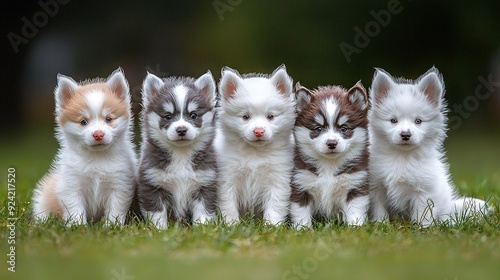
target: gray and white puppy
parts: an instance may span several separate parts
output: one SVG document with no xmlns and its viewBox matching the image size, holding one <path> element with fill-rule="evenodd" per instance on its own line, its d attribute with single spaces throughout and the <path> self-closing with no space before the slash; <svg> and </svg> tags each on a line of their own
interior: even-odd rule
<svg viewBox="0 0 500 280">
<path fill-rule="evenodd" d="M 139 203 L 142 214 L 158 228 L 163 229 L 167 228 L 169 220 L 191 221 L 197 223 L 204 223 L 213 219 L 216 214 L 216 179 L 217 175 L 216 160 L 212 146 L 213 139 L 215 134 L 215 118 L 216 86 L 212 75 L 209 71 L 197 79 L 185 77 L 173 77 L 161 79 L 149 72 L 143 83 L 143 106 L 141 118 L 142 140 L 142 148 L 137 177 Z"/>
</svg>

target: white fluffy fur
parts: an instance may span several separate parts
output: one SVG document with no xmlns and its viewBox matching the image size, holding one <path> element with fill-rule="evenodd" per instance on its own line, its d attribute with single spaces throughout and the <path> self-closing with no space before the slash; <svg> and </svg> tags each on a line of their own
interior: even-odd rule
<svg viewBox="0 0 500 280">
<path fill-rule="evenodd" d="M 68 121 L 57 126 L 57 138 L 60 144 L 60 148 L 54 161 L 52 171 L 38 184 L 33 197 L 33 207 L 35 219 L 44 221 L 52 214 L 56 214 L 49 206 L 47 191 L 49 178 L 55 179 L 55 195 L 62 210 L 62 218 L 68 225 L 77 224 L 86 224 L 88 218 L 103 210 L 107 223 L 116 222 L 123 224 L 132 201 L 134 190 L 133 178 L 136 166 L 136 158 L 132 141 L 132 122 L 130 114 L 126 117 L 113 119 L 114 127 L 109 126 L 102 117 L 109 113 L 102 106 L 105 93 L 98 90 L 85 93 L 86 109 L 82 107 L 82 114 L 88 120 L 88 124 L 83 126 L 79 123 Z M 56 107 L 56 116 L 60 116 L 64 110 L 64 105 L 79 86 L 74 80 L 62 75 L 58 75 L 58 86 L 55 91 Z M 123 90 L 123 97 L 127 103 L 127 110 L 130 110 L 130 98 L 128 84 L 120 68 L 112 73 L 105 83 L 112 90 L 116 92 Z M 95 142 L 92 134 L 100 129 L 105 135 L 101 146 L 94 146 Z"/>
<path fill-rule="evenodd" d="M 310 205 L 305 206 L 301 206 L 297 203 L 292 202 L 290 211 L 291 213 L 292 224 L 296 227 L 312 227 L 312 217 L 315 213 L 319 213 L 329 220 L 332 219 L 332 214 L 335 213 L 342 215 L 340 218 L 349 225 L 362 225 L 366 222 L 369 200 L 368 196 L 358 196 L 347 203 L 346 198 L 353 185 L 359 184 L 366 181 L 367 171 L 361 171 L 350 174 L 342 174 L 338 176 L 334 176 L 337 164 L 325 162 L 320 163 L 320 169 L 324 169 L 329 172 L 322 172 L 319 177 L 306 170 L 297 171 L 294 177 L 294 181 L 301 187 L 300 190 L 309 192 L 315 202 Z"/>
<path fill-rule="evenodd" d="M 371 220 L 382 221 L 395 214 L 404 214 L 413 221 L 428 227 L 436 220 L 449 220 L 453 222 L 456 218 L 484 211 L 485 202 L 479 199 L 465 198 L 458 198 L 450 180 L 448 167 L 442 149 L 443 141 L 446 135 L 446 106 L 444 100 L 444 83 L 437 69 L 432 68 L 414 82 L 394 79 L 385 71 L 376 69 L 371 89 L 372 108 L 369 114 L 370 152 L 369 168 L 371 179 Z M 411 132 L 411 137 L 407 142 L 402 139 L 401 132 Z M 467 203 L 469 207 L 462 207 Z"/>
<path fill-rule="evenodd" d="M 218 131 L 215 142 L 219 168 L 219 208 L 226 223 L 238 222 L 240 210 L 245 209 L 249 211 L 262 212 L 265 221 L 272 224 L 277 224 L 283 222 L 287 216 L 289 204 L 291 172 L 293 167 L 293 138 L 292 131 L 295 119 L 294 106 L 294 101 L 292 93 L 292 81 L 286 72 L 285 66 L 281 66 L 268 78 L 260 76 L 243 78 L 235 71 L 229 68 L 224 68 L 219 86 L 219 91 L 221 95 L 221 104 Z M 256 129 L 265 130 L 261 141 L 257 141 Z M 243 119 L 244 115 L 250 116 L 248 120 Z"/>
</svg>

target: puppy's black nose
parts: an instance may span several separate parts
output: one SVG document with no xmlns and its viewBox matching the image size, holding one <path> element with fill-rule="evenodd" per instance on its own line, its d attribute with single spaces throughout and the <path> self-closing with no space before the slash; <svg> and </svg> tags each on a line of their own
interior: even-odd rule
<svg viewBox="0 0 500 280">
<path fill-rule="evenodd" d="M 185 136 L 188 130 L 185 126 L 180 126 L 176 128 L 176 133 L 177 131 L 178 136 Z"/>
<path fill-rule="evenodd" d="M 327 144 L 328 148 L 332 150 L 335 149 L 338 143 L 338 141 L 336 140 L 329 139 L 326 142 L 326 146 Z"/>
<path fill-rule="evenodd" d="M 402 140 L 407 141 L 411 138 L 412 135 L 410 131 L 403 131 L 405 132 L 401 132 L 400 137 L 401 135 Z"/>
</svg>

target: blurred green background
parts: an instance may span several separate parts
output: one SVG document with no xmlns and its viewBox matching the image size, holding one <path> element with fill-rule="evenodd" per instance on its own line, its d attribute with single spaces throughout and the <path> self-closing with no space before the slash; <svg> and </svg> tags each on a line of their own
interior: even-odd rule
<svg viewBox="0 0 500 280">
<path fill-rule="evenodd" d="M 140 85 L 147 71 L 163 76 L 170 75 L 198 76 L 210 69 L 217 81 L 220 77 L 220 69 L 227 65 L 242 72 L 270 72 L 283 62 L 294 81 L 310 87 L 327 84 L 337 84 L 349 87 L 360 79 L 368 89 L 375 67 L 382 67 L 395 76 L 416 78 L 434 65 L 444 74 L 453 130 L 462 130 L 463 125 L 480 126 L 479 132 L 490 133 L 500 127 L 500 104 L 499 89 L 500 79 L 500 23 L 498 0 L 465 1 L 459 4 L 455 1 L 410 1 L 406 0 L 348 1 L 278 1 L 234 0 L 186 1 L 72 1 L 64 0 L 12 1 L 8 0 L 2 12 L 3 45 L 2 76 L 4 86 L 1 112 L 3 137 L 12 137 L 12 133 L 44 123 L 53 124 L 53 93 L 58 72 L 79 80 L 107 76 L 119 66 L 123 68 L 130 84 L 136 114 L 140 109 Z M 481 77 L 491 85 L 482 85 Z M 475 96 L 477 87 L 481 87 L 478 92 L 481 99 Z M 346 56 L 341 46 L 351 54 Z"/>
</svg>

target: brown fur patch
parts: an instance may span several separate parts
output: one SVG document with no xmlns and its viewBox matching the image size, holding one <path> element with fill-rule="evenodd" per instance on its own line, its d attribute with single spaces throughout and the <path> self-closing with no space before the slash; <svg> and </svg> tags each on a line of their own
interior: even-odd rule
<svg viewBox="0 0 500 280">
<path fill-rule="evenodd" d="M 366 180 L 363 184 L 357 187 L 352 189 L 348 192 L 346 202 L 350 202 L 353 199 L 362 196 L 368 195 L 369 193 L 369 187 L 368 180 Z"/>
<path fill-rule="evenodd" d="M 366 93 L 363 87 L 356 84 L 353 88 L 363 92 L 367 106 L 362 110 L 357 104 L 353 104 L 349 97 L 350 91 L 338 86 L 328 86 L 320 87 L 313 91 L 312 90 L 312 95 L 315 101 L 304 105 L 302 109 L 297 116 L 296 125 L 302 126 L 308 128 L 311 132 L 311 139 L 316 137 L 320 134 L 314 130 L 316 127 L 321 125 L 315 121 L 315 115 L 321 115 L 326 121 L 326 117 L 321 107 L 322 101 L 329 98 L 333 98 L 339 106 L 339 111 L 338 118 L 345 115 L 348 116 L 348 122 L 344 124 L 352 129 L 358 127 L 367 128 L 368 122 L 367 116 L 368 104 Z M 348 130 L 343 137 L 349 138 L 352 134 L 353 130 Z M 338 120 L 334 120 L 335 124 L 339 121 Z M 326 127 L 326 123 L 322 126 Z"/>
<path fill-rule="evenodd" d="M 63 216 L 63 212 L 60 201 L 56 194 L 55 189 L 57 181 L 58 176 L 55 174 L 51 174 L 40 181 L 40 188 L 42 188 L 43 206 L 44 209 L 48 209 L 51 214 L 59 216 Z"/>
<path fill-rule="evenodd" d="M 108 108 L 112 110 L 105 116 L 103 115 L 100 117 L 104 118 L 108 117 L 112 118 L 112 120 L 122 117 L 128 118 L 130 115 L 130 108 L 129 103 L 122 98 L 119 98 L 115 95 L 105 94 L 105 97 L 103 101 L 103 108 Z M 112 121 L 109 125 L 114 127 L 114 122 Z"/>
<path fill-rule="evenodd" d="M 299 191 L 297 187 L 293 185 L 292 184 L 290 200 L 292 202 L 298 203 L 301 207 L 308 205 L 312 202 L 312 196 L 306 191 Z"/>
<path fill-rule="evenodd" d="M 291 187 L 291 194 L 290 198 L 291 202 L 297 203 L 301 206 L 309 205 L 312 201 L 312 196 L 306 191 L 300 191 L 294 182 L 292 182 Z M 298 146 L 295 149 L 295 155 L 294 160 L 295 170 L 306 170 L 311 172 L 316 175 L 318 175 L 316 166 L 306 163 L 303 159 L 301 155 Z"/>
<path fill-rule="evenodd" d="M 61 113 L 56 119 L 58 123 L 63 124 L 70 122 L 79 123 L 84 117 L 82 113 L 84 110 L 88 110 L 88 106 L 86 98 L 85 98 L 88 93 L 98 91 L 104 93 L 105 96 L 101 107 L 110 109 L 111 113 L 105 116 L 99 116 L 103 118 L 108 117 L 115 119 L 123 116 L 128 117 L 130 114 L 130 106 L 127 100 L 123 98 L 119 98 L 117 94 L 113 93 L 109 87 L 104 83 L 93 83 L 84 85 L 78 87 L 73 94 L 63 105 Z"/>
<path fill-rule="evenodd" d="M 369 169 L 368 168 L 368 162 L 369 154 L 368 149 L 366 146 L 365 149 L 361 155 L 353 160 L 347 163 L 340 170 L 339 169 L 335 175 L 337 176 L 345 173 L 350 174 Z"/>
<path fill-rule="evenodd" d="M 295 151 L 294 164 L 296 169 L 303 170 L 307 170 L 311 172 L 316 175 L 317 175 L 317 168 L 313 165 L 306 163 L 303 159 L 297 146 L 295 149 Z"/>
<path fill-rule="evenodd" d="M 367 128 L 368 122 L 367 114 L 368 108 L 367 105 L 364 109 L 360 109 L 358 105 L 352 103 L 349 98 L 349 92 L 343 91 L 341 94 L 340 98 L 337 98 L 340 110 L 339 113 L 339 117 L 345 115 L 349 118 L 346 124 L 348 127 L 353 128 L 358 127 Z M 367 99 L 366 94 L 364 90 L 360 90 L 364 93 L 366 103 Z M 355 88 L 358 89 L 360 88 Z"/>
<path fill-rule="evenodd" d="M 83 118 L 82 110 L 87 107 L 85 98 L 84 93 L 80 91 L 81 92 L 75 92 L 72 97 L 65 101 L 65 103 L 63 104 L 61 113 L 57 117 L 56 119 L 59 124 L 64 124 L 68 122 L 72 122 L 79 123 Z"/>
</svg>

